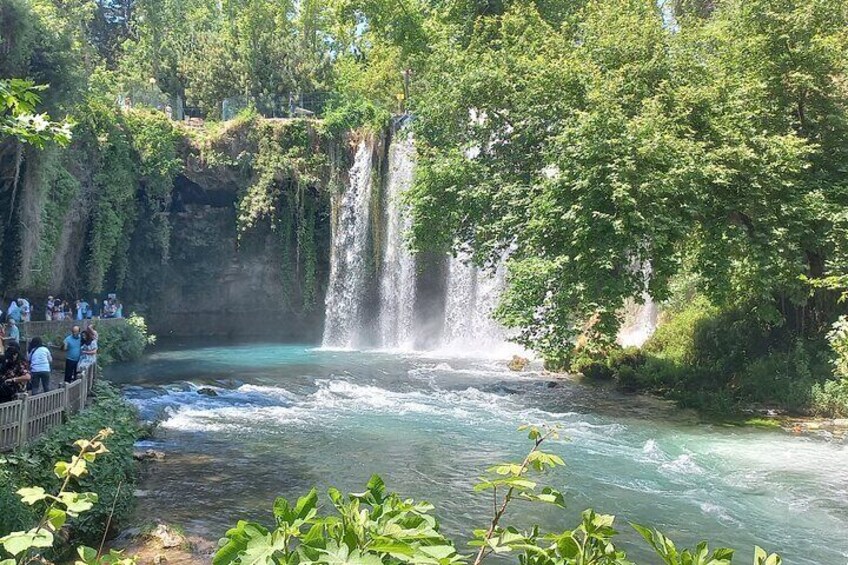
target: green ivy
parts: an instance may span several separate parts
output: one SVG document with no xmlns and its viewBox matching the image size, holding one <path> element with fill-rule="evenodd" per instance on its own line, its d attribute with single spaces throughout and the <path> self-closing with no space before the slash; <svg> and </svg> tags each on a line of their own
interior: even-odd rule
<svg viewBox="0 0 848 565">
<path fill-rule="evenodd" d="M 148 240 L 153 241 L 155 251 L 163 260 L 167 258 L 169 250 L 170 230 L 167 214 L 174 177 L 182 166 L 177 155 L 177 146 L 180 136 L 168 119 L 160 113 L 142 110 L 120 113 L 112 106 L 91 102 L 87 108 L 80 126 L 85 133 L 85 148 L 91 164 L 93 184 L 90 223 L 87 243 L 86 286 L 96 292 L 102 291 L 110 273 L 115 287 L 121 287 L 126 277 L 129 263 L 128 258 L 132 237 L 137 227 L 151 231 Z M 144 222 L 138 222 L 142 210 L 150 211 Z"/>
<path fill-rule="evenodd" d="M 308 312 L 315 306 L 317 297 L 317 255 L 315 229 L 319 208 L 317 201 L 328 185 L 328 152 L 324 149 L 327 139 L 314 129 L 312 123 L 306 120 L 282 122 L 261 121 L 255 118 L 244 126 L 250 128 L 252 144 L 257 148 L 251 164 L 251 183 L 244 192 L 238 204 L 238 226 L 240 237 L 265 225 L 276 234 L 281 267 L 282 300 L 289 306 L 295 306 L 298 299 L 303 312 Z"/>
<path fill-rule="evenodd" d="M 52 282 L 52 271 L 55 255 L 59 245 L 66 215 L 74 199 L 80 194 L 80 182 L 64 168 L 57 153 L 51 151 L 42 161 L 38 190 L 43 193 L 40 223 L 41 227 L 38 246 L 32 261 L 32 276 L 31 283 L 33 287 L 46 290 Z"/>
</svg>

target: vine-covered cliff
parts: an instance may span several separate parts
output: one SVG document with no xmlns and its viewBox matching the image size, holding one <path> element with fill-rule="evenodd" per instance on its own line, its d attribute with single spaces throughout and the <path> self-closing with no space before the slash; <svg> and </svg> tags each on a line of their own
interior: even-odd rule
<svg viewBox="0 0 848 565">
<path fill-rule="evenodd" d="M 8 142 L 0 153 L 3 237 L 0 277 L 8 295 L 26 295 L 35 300 L 57 292 L 70 297 L 117 291 L 132 308 L 147 313 L 154 331 L 163 334 L 192 335 L 267 335 L 271 337 L 312 338 L 320 334 L 330 243 L 330 190 L 343 182 L 349 151 L 345 137 L 326 134 L 320 122 L 305 120 L 265 120 L 250 115 L 209 128 L 190 128 L 151 111 L 91 107 L 77 127 L 71 149 L 29 150 Z"/>
</svg>

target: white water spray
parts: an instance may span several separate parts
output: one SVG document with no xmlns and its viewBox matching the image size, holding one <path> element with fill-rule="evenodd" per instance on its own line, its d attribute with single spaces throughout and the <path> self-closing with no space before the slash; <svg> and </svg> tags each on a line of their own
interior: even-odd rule
<svg viewBox="0 0 848 565">
<path fill-rule="evenodd" d="M 411 228 L 411 220 L 407 210 L 401 201 L 402 194 L 411 186 L 414 166 L 414 144 L 411 132 L 400 130 L 389 149 L 389 166 L 386 193 L 387 206 L 386 245 L 383 258 L 380 285 L 380 308 L 378 324 L 380 337 L 380 346 L 386 348 L 412 349 L 413 344 L 413 328 L 415 297 L 415 261 L 404 240 L 404 234 Z"/>
<path fill-rule="evenodd" d="M 330 277 L 325 303 L 325 323 L 323 339 L 323 347 L 350 348 L 356 346 L 356 333 L 361 324 L 361 309 L 366 283 L 366 259 L 372 190 L 372 161 L 373 145 L 362 140 L 358 147 L 354 162 L 349 174 L 350 184 L 341 196 L 340 201 L 334 208 Z"/>
<path fill-rule="evenodd" d="M 521 348 L 508 343 L 505 329 L 493 319 L 493 314 L 506 283 L 505 256 L 500 260 L 494 272 L 480 269 L 472 264 L 468 255 L 462 254 L 449 260 L 445 312 L 444 333 L 440 350 L 448 353 L 468 355 L 501 356 L 522 352 Z"/>
<path fill-rule="evenodd" d="M 641 347 L 655 331 L 658 323 L 659 310 L 648 292 L 644 292 L 641 304 L 633 299 L 628 299 L 623 307 L 624 320 L 617 336 L 617 342 L 623 347 Z M 652 271 L 650 263 L 646 263 L 638 267 L 644 278 L 645 284 L 650 279 Z"/>
</svg>

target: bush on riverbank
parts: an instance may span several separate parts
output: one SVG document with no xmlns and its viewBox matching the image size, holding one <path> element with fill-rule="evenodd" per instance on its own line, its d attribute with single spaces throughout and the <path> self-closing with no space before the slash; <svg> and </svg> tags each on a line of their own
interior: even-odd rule
<svg viewBox="0 0 848 565">
<path fill-rule="evenodd" d="M 594 380 L 613 380 L 624 390 L 654 393 L 677 401 L 681 406 L 714 413 L 728 414 L 753 406 L 775 408 L 792 413 L 837 416 L 848 413 L 848 388 L 842 380 L 833 381 L 828 343 L 822 338 L 801 338 L 784 324 L 766 325 L 743 310 L 720 310 L 702 297 L 696 297 L 684 305 L 666 313 L 655 333 L 641 349 L 614 349 L 601 358 L 575 365 L 571 368 Z"/>
<path fill-rule="evenodd" d="M 107 365 L 117 362 L 133 361 L 140 358 L 147 346 L 155 343 L 155 335 L 150 335 L 144 317 L 134 314 L 127 318 L 125 324 L 104 326 L 99 332 L 98 355 L 98 360 L 101 365 Z"/>
<path fill-rule="evenodd" d="M 97 493 L 99 500 L 90 511 L 71 521 L 67 543 L 98 546 L 108 522 L 110 530 L 117 531 L 125 523 L 133 507 L 133 493 L 137 476 L 137 465 L 133 458 L 133 445 L 140 433 L 135 409 L 122 399 L 116 389 L 101 380 L 95 387 L 95 400 L 92 406 L 76 415 L 63 425 L 55 427 L 29 447 L 4 457 L 0 466 L 0 535 L 30 528 L 43 508 L 24 505 L 15 493 L 19 488 L 39 485 L 52 492 L 58 488 L 60 481 L 53 472 L 55 461 L 69 459 L 78 452 L 73 445 L 76 440 L 94 436 L 103 428 L 110 427 L 115 432 L 109 439 L 109 453 L 102 455 L 97 464 L 90 469 L 90 473 L 77 481 L 80 490 Z"/>
</svg>

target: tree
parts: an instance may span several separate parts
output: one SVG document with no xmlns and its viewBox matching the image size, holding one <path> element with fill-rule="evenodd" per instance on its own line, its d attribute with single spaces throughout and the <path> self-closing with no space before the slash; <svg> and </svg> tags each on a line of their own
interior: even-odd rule
<svg viewBox="0 0 848 565">
<path fill-rule="evenodd" d="M 588 1 L 557 26 L 536 6 L 507 6 L 502 14 L 478 16 L 467 49 L 458 49 L 451 38 L 435 43 L 423 94 L 415 105 L 421 157 L 416 185 L 409 197 L 414 213 L 413 243 L 417 248 L 472 249 L 479 264 L 495 261 L 508 250 L 509 286 L 498 314 L 506 324 L 521 329 L 519 341 L 552 357 L 569 350 L 579 334 L 590 333 L 608 341 L 615 335 L 622 301 L 647 291 L 657 300 L 667 296 L 669 279 L 685 267 L 699 276 L 702 291 L 718 305 L 747 308 L 764 323 L 779 324 L 792 317 L 805 331 L 822 332 L 833 318 L 833 301 L 821 293 L 814 296 L 801 276 L 816 278 L 833 273 L 845 248 L 846 142 L 846 2 L 724 1 L 706 18 L 686 18 L 673 29 L 653 1 L 617 0 L 612 2 Z"/>
</svg>

